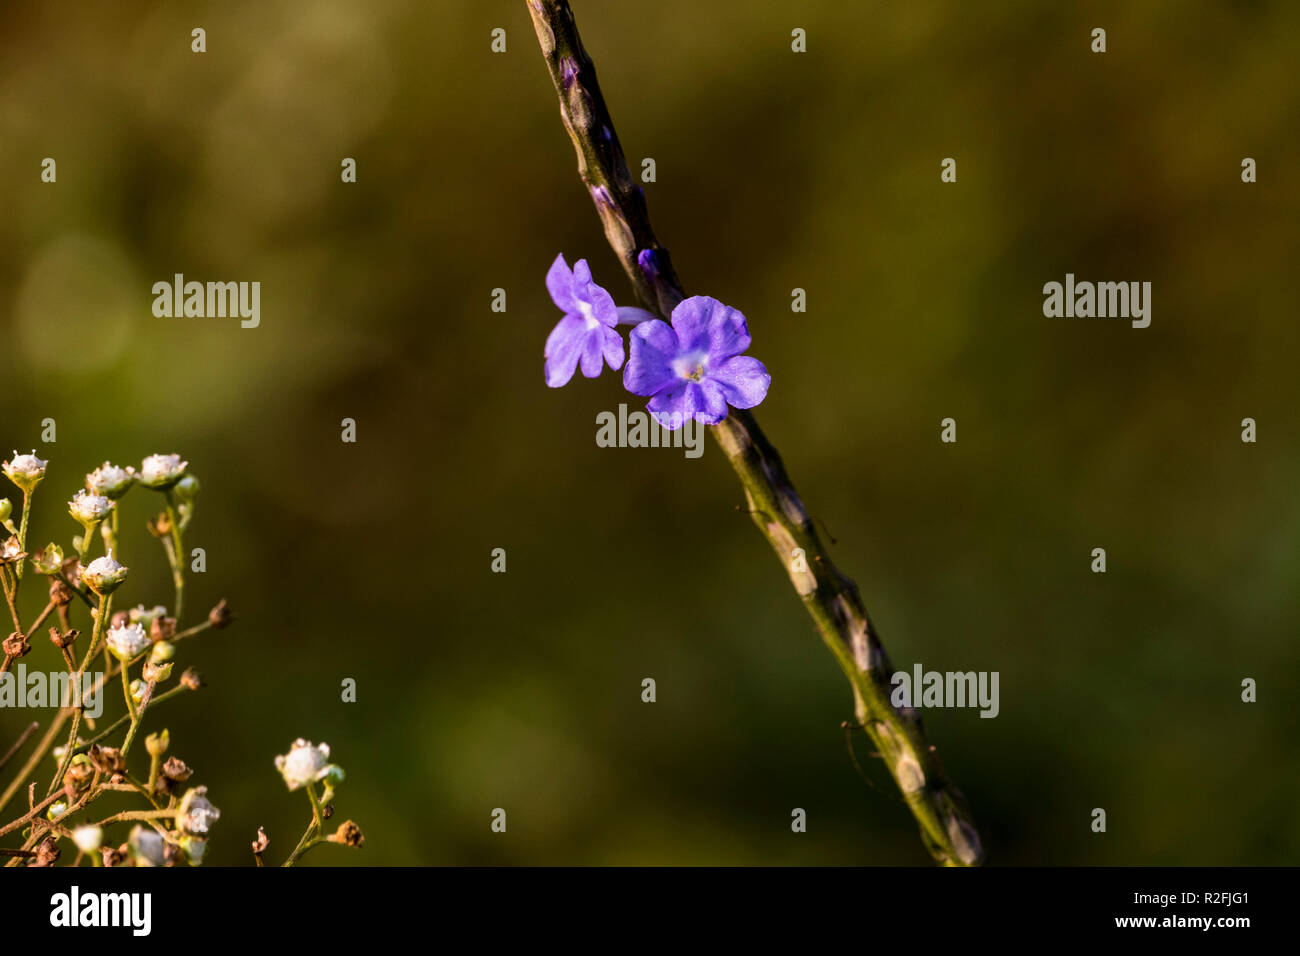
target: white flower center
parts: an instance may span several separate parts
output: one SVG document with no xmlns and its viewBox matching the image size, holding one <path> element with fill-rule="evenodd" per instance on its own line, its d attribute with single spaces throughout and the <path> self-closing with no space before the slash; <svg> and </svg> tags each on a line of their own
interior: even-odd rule
<svg viewBox="0 0 1300 956">
<path fill-rule="evenodd" d="M 672 363 L 672 370 L 679 378 L 697 382 L 701 381 L 707 372 L 708 362 L 707 353 L 700 351 L 679 355 Z"/>
</svg>

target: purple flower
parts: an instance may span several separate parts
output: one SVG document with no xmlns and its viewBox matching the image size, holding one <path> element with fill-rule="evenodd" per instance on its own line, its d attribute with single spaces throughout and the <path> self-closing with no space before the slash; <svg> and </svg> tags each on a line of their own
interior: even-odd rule
<svg viewBox="0 0 1300 956">
<path fill-rule="evenodd" d="M 547 288 L 554 302 L 565 314 L 550 334 L 545 345 L 545 374 L 547 385 L 554 388 L 568 384 L 580 361 L 584 377 L 593 378 L 599 375 L 605 361 L 616 371 L 624 363 L 624 345 L 617 329 L 618 311 L 609 292 L 594 283 L 586 260 L 579 260 L 571 271 L 562 254 L 555 259 L 546 276 Z"/>
<path fill-rule="evenodd" d="M 690 418 L 712 426 L 727 417 L 727 404 L 746 410 L 763 402 L 770 384 L 770 375 L 762 362 L 742 354 L 752 343 L 743 314 L 707 296 L 694 296 L 679 303 L 671 315 L 672 327 L 656 318 L 640 323 L 631 332 L 631 356 L 624 371 L 624 386 L 635 395 L 652 396 L 647 408 L 660 425 L 674 431 Z"/>
</svg>

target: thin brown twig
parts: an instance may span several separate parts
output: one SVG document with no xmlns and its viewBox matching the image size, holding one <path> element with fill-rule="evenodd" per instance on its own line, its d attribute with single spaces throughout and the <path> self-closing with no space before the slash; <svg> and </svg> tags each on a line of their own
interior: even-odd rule
<svg viewBox="0 0 1300 956">
<path fill-rule="evenodd" d="M 26 741 L 39 727 L 39 722 L 33 721 L 24 729 L 15 742 L 0 760 L 0 770 L 11 760 L 22 747 Z"/>
</svg>

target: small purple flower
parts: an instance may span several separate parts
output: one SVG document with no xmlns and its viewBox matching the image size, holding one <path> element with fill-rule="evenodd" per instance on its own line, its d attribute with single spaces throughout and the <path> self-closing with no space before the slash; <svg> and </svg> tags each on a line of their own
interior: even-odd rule
<svg viewBox="0 0 1300 956">
<path fill-rule="evenodd" d="M 571 380 L 579 363 L 586 378 L 596 378 L 606 361 L 614 371 L 622 367 L 625 355 L 622 339 L 617 330 L 618 310 L 608 292 L 593 282 L 587 260 L 579 260 L 571 271 L 562 254 L 555 259 L 546 276 L 547 288 L 554 302 L 565 314 L 550 334 L 545 345 L 545 376 L 548 387 L 561 387 Z"/>
<path fill-rule="evenodd" d="M 743 314 L 708 296 L 694 296 L 680 302 L 671 314 L 672 327 L 658 319 L 644 321 L 631 330 L 631 355 L 624 373 L 624 386 L 635 395 L 652 396 L 647 408 L 658 423 L 673 431 L 692 418 L 705 424 L 716 425 L 727 416 L 727 405 L 746 410 L 763 402 L 770 384 L 770 375 L 762 362 L 742 354 L 752 343 Z"/>
<path fill-rule="evenodd" d="M 561 387 L 570 381 L 580 363 L 584 377 L 596 378 L 606 361 L 614 371 L 622 367 L 625 355 L 622 339 L 615 327 L 620 324 L 636 324 L 655 317 L 650 313 L 637 307 L 617 307 L 606 290 L 593 282 L 587 260 L 579 260 L 570 271 L 561 253 L 556 259 L 547 274 L 546 284 L 553 301 L 566 314 L 548 337 L 545 348 L 545 375 L 548 387 Z"/>
</svg>

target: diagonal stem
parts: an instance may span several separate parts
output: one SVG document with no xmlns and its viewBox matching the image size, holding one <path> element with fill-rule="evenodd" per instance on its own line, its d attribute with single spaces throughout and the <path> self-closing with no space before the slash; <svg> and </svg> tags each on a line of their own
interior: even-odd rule
<svg viewBox="0 0 1300 956">
<path fill-rule="evenodd" d="M 875 743 L 920 827 L 924 845 L 939 864 L 956 866 L 981 864 L 985 856 L 961 793 L 946 780 L 935 749 L 926 740 L 918 714 L 913 708 L 895 708 L 890 701 L 892 668 L 853 581 L 835 567 L 788 476 L 780 456 L 750 412 L 732 409 L 728 418 L 711 429 L 743 485 L 752 518 L 776 552 L 823 639 L 852 686 L 857 718 Z M 660 245 L 650 225 L 643 190 L 633 181 L 596 78 L 594 64 L 582 45 L 568 0 L 526 0 L 540 45 L 559 98 L 562 121 L 576 149 L 579 173 L 595 204 L 608 239 L 643 305 L 666 319 L 685 295 L 666 250 Z M 805 561 L 795 562 L 795 549 L 802 549 Z"/>
</svg>

